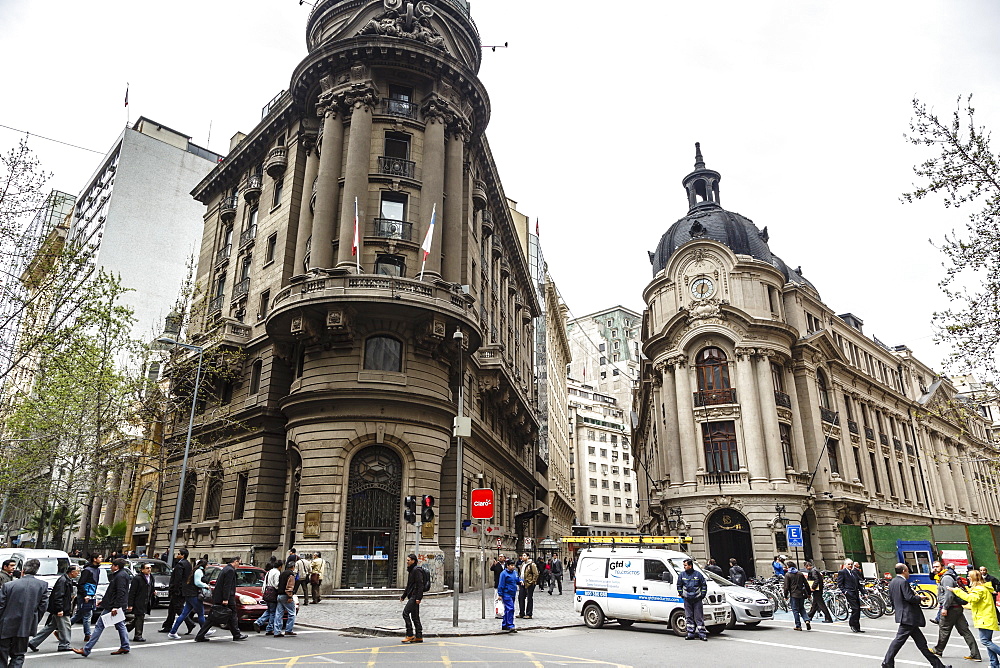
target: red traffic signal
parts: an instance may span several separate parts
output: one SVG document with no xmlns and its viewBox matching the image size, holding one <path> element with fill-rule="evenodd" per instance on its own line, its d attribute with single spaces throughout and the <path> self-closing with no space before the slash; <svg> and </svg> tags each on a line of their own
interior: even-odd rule
<svg viewBox="0 0 1000 668">
<path fill-rule="evenodd" d="M 429 495 L 424 495 L 422 501 L 423 508 L 421 516 L 424 523 L 428 523 L 434 520 L 434 516 L 433 506 L 434 504 L 434 497 Z"/>
</svg>

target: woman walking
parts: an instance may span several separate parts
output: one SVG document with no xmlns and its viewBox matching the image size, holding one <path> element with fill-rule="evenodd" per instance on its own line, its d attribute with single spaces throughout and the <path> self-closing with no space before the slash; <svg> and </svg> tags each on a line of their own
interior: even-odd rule
<svg viewBox="0 0 1000 668">
<path fill-rule="evenodd" d="M 971 605 L 973 620 L 973 626 L 978 630 L 981 644 L 986 648 L 989 658 L 991 668 L 1000 668 L 1000 648 L 992 640 L 994 631 L 1000 630 L 995 603 L 995 593 L 991 584 L 985 581 L 981 573 L 977 570 L 970 570 L 968 574 L 969 582 L 969 587 L 967 591 L 954 587 L 946 588 L 957 597 L 967 602 Z"/>
</svg>

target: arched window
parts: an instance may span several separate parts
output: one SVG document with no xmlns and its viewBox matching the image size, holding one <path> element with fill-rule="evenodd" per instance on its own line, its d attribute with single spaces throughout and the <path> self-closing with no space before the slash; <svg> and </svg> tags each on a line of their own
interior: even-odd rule
<svg viewBox="0 0 1000 668">
<path fill-rule="evenodd" d="M 735 394 L 731 387 L 727 357 L 724 351 L 716 347 L 709 347 L 700 351 L 696 358 L 696 367 L 699 392 L 696 397 L 696 405 L 700 406 L 722 404 L 735 403 Z"/>
<path fill-rule="evenodd" d="M 180 521 L 189 521 L 192 519 L 196 493 L 197 489 L 197 475 L 193 472 L 189 472 L 186 477 L 183 488 L 182 494 L 180 516 Z"/>
<path fill-rule="evenodd" d="M 381 371 L 402 372 L 402 343 L 393 337 L 383 336 L 371 336 L 366 341 L 364 359 L 364 369 Z"/>
<path fill-rule="evenodd" d="M 832 411 L 830 396 L 829 387 L 825 373 L 821 369 L 817 371 L 817 386 L 819 397 L 820 407 Z"/>
<path fill-rule="evenodd" d="M 223 474 L 221 468 L 215 468 L 208 474 L 205 501 L 204 520 L 214 520 L 219 519 L 223 484 Z"/>
</svg>

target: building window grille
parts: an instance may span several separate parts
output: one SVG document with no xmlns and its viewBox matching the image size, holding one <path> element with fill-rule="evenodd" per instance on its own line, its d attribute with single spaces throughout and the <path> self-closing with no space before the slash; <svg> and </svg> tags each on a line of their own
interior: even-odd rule
<svg viewBox="0 0 1000 668">
<path fill-rule="evenodd" d="M 214 469 L 209 473 L 206 491 L 206 496 L 204 516 L 204 520 L 214 520 L 219 519 L 223 484 L 223 477 L 221 469 Z"/>
<path fill-rule="evenodd" d="M 787 424 L 779 422 L 779 430 L 785 469 L 794 469 L 794 464 L 791 437 L 791 427 Z"/>
<path fill-rule="evenodd" d="M 709 347 L 700 351 L 696 358 L 696 370 L 698 385 L 698 392 L 695 398 L 695 404 L 699 406 L 734 403 L 735 396 L 731 389 L 731 385 L 727 358 L 725 352 L 715 347 Z"/>
<path fill-rule="evenodd" d="M 830 440 L 827 446 L 828 462 L 831 474 L 840 474 L 840 465 L 838 451 L 839 442 L 835 440 Z"/>
<path fill-rule="evenodd" d="M 189 472 L 186 477 L 183 487 L 180 512 L 179 517 L 179 521 L 192 521 L 195 499 L 197 491 L 197 475 L 193 472 Z"/>
<path fill-rule="evenodd" d="M 233 519 L 238 520 L 244 518 L 249 474 L 245 471 L 237 474 L 236 489 L 236 493 L 234 501 Z"/>
</svg>

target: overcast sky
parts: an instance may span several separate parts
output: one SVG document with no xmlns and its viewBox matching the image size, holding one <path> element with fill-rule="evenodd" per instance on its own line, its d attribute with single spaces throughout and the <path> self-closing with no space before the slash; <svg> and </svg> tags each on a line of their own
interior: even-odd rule
<svg viewBox="0 0 1000 668">
<path fill-rule="evenodd" d="M 912 184 L 912 166 L 927 155 L 904 141 L 914 95 L 947 114 L 960 93 L 973 93 L 981 122 L 1000 129 L 1000 4 L 994 0 L 867 2 L 740 2 L 476 0 L 471 7 L 484 44 L 510 43 L 510 48 L 485 53 L 481 76 L 492 98 L 492 118 L 487 131 L 505 189 L 521 211 L 538 220 L 549 268 L 574 316 L 619 304 L 638 310 L 651 273 L 646 253 L 688 207 L 680 179 L 693 168 L 694 141 L 701 141 L 708 167 L 721 172 L 721 205 L 769 228 L 771 250 L 805 273 L 836 313 L 853 312 L 865 321 L 865 331 L 892 345 L 905 343 L 934 366 L 943 356 L 932 342 L 931 313 L 945 304 L 936 285 L 942 275 L 941 258 L 929 242 L 964 222 L 964 211 L 946 211 L 937 200 L 904 206 L 898 196 Z M 305 54 L 304 28 L 309 8 L 293 0 L 174 0 L 170 3 L 61 0 L 0 0 L 0 123 L 105 153 L 128 121 L 144 115 L 191 136 L 195 142 L 225 154 L 231 134 L 250 131 L 259 120 L 261 107 L 287 86 L 292 70 Z M 51 186 L 77 194 L 100 161 L 100 155 L 35 138 L 30 142 L 54 177 Z M 0 127 L 0 150 L 16 144 L 19 134 Z M 126 82 L 130 84 L 130 109 L 123 108 Z"/>
</svg>

